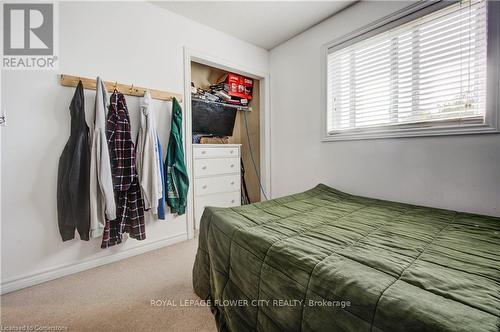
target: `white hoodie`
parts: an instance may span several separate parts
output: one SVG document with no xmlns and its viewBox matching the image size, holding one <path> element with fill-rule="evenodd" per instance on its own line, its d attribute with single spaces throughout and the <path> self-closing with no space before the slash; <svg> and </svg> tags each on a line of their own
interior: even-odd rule
<svg viewBox="0 0 500 332">
<path fill-rule="evenodd" d="M 149 91 L 146 91 L 141 103 L 140 124 L 136 144 L 136 166 L 143 195 L 145 210 L 151 209 L 153 214 L 157 214 L 158 202 L 162 195 L 162 185 L 159 164 L 159 159 L 157 143 L 157 137 L 156 124 L 152 107 L 152 100 Z"/>
<path fill-rule="evenodd" d="M 111 220 L 116 219 L 116 205 L 114 195 L 110 158 L 106 136 L 106 120 L 109 104 L 109 97 L 105 86 L 100 77 L 97 77 L 96 88 L 96 92 L 94 126 L 90 126 L 91 148 L 90 189 L 90 211 L 91 215 L 90 228 L 90 238 L 96 238 L 101 236 L 106 222 L 105 217 Z"/>
</svg>

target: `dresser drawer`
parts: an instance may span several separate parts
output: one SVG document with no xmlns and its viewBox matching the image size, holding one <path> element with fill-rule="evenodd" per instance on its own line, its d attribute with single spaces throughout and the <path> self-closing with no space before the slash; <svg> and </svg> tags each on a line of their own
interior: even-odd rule
<svg viewBox="0 0 500 332">
<path fill-rule="evenodd" d="M 234 173 L 240 173 L 240 162 L 239 158 L 226 158 L 212 159 L 205 158 L 201 159 L 194 159 L 194 176 L 197 177 L 209 176 L 216 175 Z"/>
<path fill-rule="evenodd" d="M 194 209 L 196 225 L 197 230 L 199 227 L 200 220 L 204 210 L 206 206 L 219 207 L 232 207 L 241 205 L 241 196 L 240 191 L 234 191 L 236 192 L 224 193 L 212 194 L 199 197 L 195 200 Z"/>
<path fill-rule="evenodd" d="M 195 195 L 197 196 L 216 193 L 231 192 L 240 190 L 240 177 L 239 173 L 234 175 L 220 176 L 212 177 L 195 179 Z"/>
<path fill-rule="evenodd" d="M 195 146 L 193 149 L 193 154 L 194 158 L 219 158 L 234 157 L 239 158 L 239 149 L 236 147 L 209 147 Z"/>
</svg>

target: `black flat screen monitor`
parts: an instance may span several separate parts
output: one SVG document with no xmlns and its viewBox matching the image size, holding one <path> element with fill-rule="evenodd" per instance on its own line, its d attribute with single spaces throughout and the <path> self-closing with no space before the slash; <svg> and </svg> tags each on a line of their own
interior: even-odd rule
<svg viewBox="0 0 500 332">
<path fill-rule="evenodd" d="M 206 135 L 218 137 L 232 136 L 237 112 L 235 108 L 218 103 L 214 103 L 203 100 L 195 100 L 193 97 L 192 102 L 192 133 L 199 135 Z"/>
</svg>

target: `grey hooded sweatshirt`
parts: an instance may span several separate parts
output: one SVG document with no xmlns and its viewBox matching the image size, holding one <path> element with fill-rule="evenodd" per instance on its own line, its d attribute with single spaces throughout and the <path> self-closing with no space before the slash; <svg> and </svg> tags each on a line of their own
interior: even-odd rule
<svg viewBox="0 0 500 332">
<path fill-rule="evenodd" d="M 116 206 L 113 188 L 113 184 L 109 151 L 106 136 L 106 116 L 109 105 L 109 97 L 104 82 L 97 76 L 94 125 L 91 128 L 91 153 L 90 176 L 90 238 L 96 238 L 102 236 L 107 216 L 108 220 L 116 220 Z"/>
</svg>

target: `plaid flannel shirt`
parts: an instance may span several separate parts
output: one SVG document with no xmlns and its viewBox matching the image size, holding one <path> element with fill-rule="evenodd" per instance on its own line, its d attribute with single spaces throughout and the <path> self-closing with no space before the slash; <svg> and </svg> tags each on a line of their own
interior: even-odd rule
<svg viewBox="0 0 500 332">
<path fill-rule="evenodd" d="M 130 237 L 138 240 L 142 240 L 146 238 L 145 232 L 144 213 L 144 202 L 142 198 L 135 163 L 135 149 L 134 144 L 131 138 L 130 121 L 126 102 L 123 94 L 115 91 L 111 97 L 110 107 L 107 118 L 106 129 L 106 133 L 110 155 L 117 212 L 117 218 L 114 220 L 106 220 L 101 247 L 105 248 L 122 242 L 122 233 L 129 233 Z"/>
</svg>

